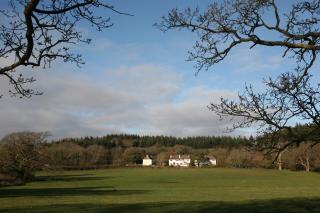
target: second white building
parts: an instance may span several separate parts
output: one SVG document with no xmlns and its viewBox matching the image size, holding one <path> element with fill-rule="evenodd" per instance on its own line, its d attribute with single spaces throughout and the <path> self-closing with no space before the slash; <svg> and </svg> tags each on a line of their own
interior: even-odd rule
<svg viewBox="0 0 320 213">
<path fill-rule="evenodd" d="M 152 160 L 149 155 L 146 155 L 144 159 L 143 157 L 143 164 L 141 165 L 146 166 L 152 166 L 153 163 Z"/>
<path fill-rule="evenodd" d="M 170 155 L 169 162 L 169 166 L 186 167 L 190 166 L 191 160 L 190 155 Z"/>
</svg>

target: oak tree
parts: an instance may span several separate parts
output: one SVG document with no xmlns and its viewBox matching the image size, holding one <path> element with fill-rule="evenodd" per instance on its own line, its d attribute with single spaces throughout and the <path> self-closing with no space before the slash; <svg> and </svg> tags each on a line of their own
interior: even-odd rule
<svg viewBox="0 0 320 213">
<path fill-rule="evenodd" d="M 296 65 L 294 69 L 281 73 L 275 78 L 266 78 L 264 82 L 266 86 L 266 90 L 262 92 L 256 92 L 252 85 L 246 85 L 244 92 L 238 96 L 238 100 L 231 100 L 222 97 L 220 103 L 212 103 L 208 108 L 225 119 L 229 119 L 235 122 L 232 129 L 242 128 L 250 126 L 258 127 L 258 132 L 262 135 L 276 135 L 280 131 L 284 131 L 291 137 L 284 143 L 272 137 L 263 147 L 270 152 L 276 152 L 277 156 L 290 146 L 310 141 L 307 134 L 304 138 L 294 132 L 292 125 L 299 120 L 312 126 L 312 133 L 320 131 L 320 98 L 319 83 L 313 81 L 311 70 L 315 63 L 320 49 L 320 33 L 319 29 L 320 19 L 320 0 L 305 0 L 295 1 L 292 5 L 285 8 L 280 8 L 280 0 L 225 0 L 223 1 L 215 1 L 204 10 L 189 8 L 185 10 L 173 9 L 156 25 L 163 31 L 175 29 L 185 29 L 197 34 L 198 38 L 187 60 L 195 61 L 197 70 L 207 70 L 227 57 L 230 52 L 240 45 L 247 44 L 248 48 L 263 47 L 276 47 L 282 51 L 282 57 L 295 59 Z M 313 142 L 320 143 L 320 138 L 313 134 Z"/>
<path fill-rule="evenodd" d="M 40 147 L 41 144 L 45 142 L 48 135 L 48 133 L 26 132 L 18 132 L 9 134 L 0 140 L 0 173 L 8 174 L 13 177 L 19 182 L 25 182 L 30 180 L 34 178 L 35 171 L 41 167 L 43 162 L 42 159 L 42 153 Z"/>
<path fill-rule="evenodd" d="M 99 9 L 104 9 L 107 11 L 123 14 L 125 14 L 115 9 L 111 4 L 106 3 L 102 0 L 52 0 L 48 1 L 44 0 L 10 0 L 8 9 L 0 10 L 0 57 L 4 63 L 0 64 L 0 76 L 6 77 L 14 88 L 9 91 L 12 95 L 18 95 L 21 97 L 30 97 L 33 95 L 38 95 L 42 93 L 29 88 L 29 84 L 35 81 L 35 77 L 25 77 L 19 67 L 40 67 L 47 68 L 51 63 L 57 59 L 61 59 L 65 62 L 72 62 L 80 65 L 84 63 L 81 54 L 72 51 L 70 47 L 76 44 L 83 43 L 89 44 L 91 39 L 85 37 L 79 26 L 81 22 L 86 21 L 91 26 L 100 31 L 113 25 L 110 20 L 110 17 L 103 17 L 99 15 Z"/>
</svg>

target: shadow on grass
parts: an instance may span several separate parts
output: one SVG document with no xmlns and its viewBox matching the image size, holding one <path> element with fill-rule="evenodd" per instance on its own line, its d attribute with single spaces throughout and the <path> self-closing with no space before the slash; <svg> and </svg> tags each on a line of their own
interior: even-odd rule
<svg viewBox="0 0 320 213">
<path fill-rule="evenodd" d="M 150 192 L 147 190 L 119 190 L 115 189 L 112 187 L 104 186 L 106 187 L 89 187 L 67 188 L 50 188 L 28 189 L 19 189 L 11 188 L 1 189 L 0 192 L 0 198 L 17 197 L 26 197 L 35 196 L 39 197 L 62 196 L 95 196 L 110 195 L 114 196 L 121 195 L 125 195 L 140 194 Z"/>
<path fill-rule="evenodd" d="M 64 175 L 46 176 L 37 176 L 35 181 L 62 181 L 66 182 L 83 181 L 87 181 L 102 180 L 109 179 L 113 177 L 97 177 L 93 174 L 76 174 L 74 175 Z"/>
<path fill-rule="evenodd" d="M 14 212 L 18 213 L 25 212 L 92 212 L 96 213 L 113 212 L 121 213 L 122 212 L 164 212 L 187 213 L 200 212 L 207 213 L 211 212 L 218 213 L 270 213 L 313 213 L 320 212 L 320 206 L 319 204 L 320 198 L 311 199 L 301 198 L 292 198 L 294 199 L 271 200 L 267 200 L 244 202 L 187 202 L 165 203 L 153 203 L 131 204 L 108 205 L 96 204 L 77 204 L 55 205 L 40 206 L 29 208 L 20 208 L 4 209 L 4 212 Z"/>
</svg>

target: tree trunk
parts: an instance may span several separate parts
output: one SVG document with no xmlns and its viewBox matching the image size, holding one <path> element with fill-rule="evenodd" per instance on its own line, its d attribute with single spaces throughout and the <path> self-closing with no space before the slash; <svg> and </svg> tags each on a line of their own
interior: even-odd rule
<svg viewBox="0 0 320 213">
<path fill-rule="evenodd" d="M 306 159 L 306 167 L 305 165 L 306 172 L 309 172 L 310 170 L 310 164 L 308 156 Z"/>
<path fill-rule="evenodd" d="M 310 164 L 309 157 L 306 157 L 305 159 L 301 157 L 300 158 L 300 164 L 304 167 L 306 172 L 309 172 L 310 170 Z"/>
<path fill-rule="evenodd" d="M 278 158 L 277 157 L 278 170 L 281 171 L 282 171 L 282 157 L 281 159 L 282 155 L 282 152 L 280 152 Z"/>
</svg>

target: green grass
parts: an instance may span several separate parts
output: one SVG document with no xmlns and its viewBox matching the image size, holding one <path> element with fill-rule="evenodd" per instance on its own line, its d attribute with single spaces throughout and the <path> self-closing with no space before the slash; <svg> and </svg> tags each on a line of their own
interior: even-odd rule
<svg viewBox="0 0 320 213">
<path fill-rule="evenodd" d="M 166 168 L 162 169 L 144 168 L 136 168 L 134 169 L 116 169 L 56 172 L 42 172 L 38 174 L 38 180 L 23 186 L 7 187 L 0 188 L 0 212 L 11 212 L 15 213 L 26 212 L 216 212 L 220 213 L 244 212 L 248 213 L 259 212 L 295 212 L 299 213 L 312 212 L 320 212 L 320 174 L 314 173 L 296 172 L 255 169 L 223 169 L 217 168 L 209 169 L 176 169 Z"/>
</svg>

